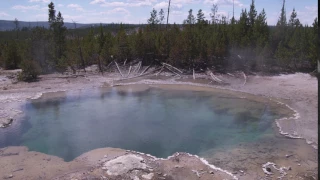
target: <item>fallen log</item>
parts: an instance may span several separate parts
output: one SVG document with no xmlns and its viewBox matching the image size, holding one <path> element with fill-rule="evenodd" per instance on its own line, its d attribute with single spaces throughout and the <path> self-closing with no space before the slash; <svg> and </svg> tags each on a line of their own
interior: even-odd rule
<svg viewBox="0 0 320 180">
<path fill-rule="evenodd" d="M 105 69 L 106 70 L 109 68 L 114 61 L 111 61 L 107 66 Z"/>
<path fill-rule="evenodd" d="M 161 69 L 162 68 L 158 68 L 158 69 L 153 70 L 149 72 L 135 76 L 127 78 L 119 79 L 119 81 L 124 80 L 131 79 L 143 76 L 148 75 L 152 73 Z"/>
<path fill-rule="evenodd" d="M 134 72 L 135 73 L 137 73 L 140 69 L 141 65 L 141 61 L 140 61 L 137 66 L 137 67 Z"/>
<path fill-rule="evenodd" d="M 132 66 L 130 66 L 129 69 L 127 76 L 128 77 L 129 77 L 131 70 Z"/>
<path fill-rule="evenodd" d="M 85 77 L 85 75 L 81 74 L 76 75 L 63 76 L 55 77 L 58 78 L 74 78 L 81 77 Z"/>
<path fill-rule="evenodd" d="M 222 80 L 218 78 L 210 71 L 210 75 L 213 80 L 219 83 L 224 82 Z"/>
<path fill-rule="evenodd" d="M 170 67 L 176 70 L 181 73 L 184 73 L 182 71 L 175 67 L 171 65 L 166 63 L 162 63 L 162 65 L 165 65 Z"/>
<path fill-rule="evenodd" d="M 229 75 L 233 77 L 234 77 L 234 75 L 230 73 L 226 73 Z"/>
<path fill-rule="evenodd" d="M 162 67 L 158 73 L 155 75 L 157 76 L 163 71 L 164 67 L 163 65 Z"/>
<path fill-rule="evenodd" d="M 114 61 L 116 65 L 118 70 L 122 77 L 123 77 L 123 75 L 116 61 Z"/>
<path fill-rule="evenodd" d="M 152 65 L 150 65 L 139 75 L 141 75 L 147 71 L 150 67 Z"/>
<path fill-rule="evenodd" d="M 180 76 L 180 75 L 169 68 L 165 66 L 165 68 L 176 75 Z"/>
</svg>

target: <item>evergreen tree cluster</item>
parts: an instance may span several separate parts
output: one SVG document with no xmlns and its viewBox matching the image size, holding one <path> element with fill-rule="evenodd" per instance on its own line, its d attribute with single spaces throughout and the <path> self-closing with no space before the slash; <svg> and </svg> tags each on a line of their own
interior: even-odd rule
<svg viewBox="0 0 320 180">
<path fill-rule="evenodd" d="M 255 1 L 253 0 L 249 10 L 243 9 L 238 19 L 218 15 L 218 6 L 213 4 L 210 15 L 210 19 L 206 19 L 201 9 L 194 16 L 192 8 L 188 11 L 188 15 L 182 24 L 164 24 L 165 14 L 162 9 L 158 12 L 154 9 L 150 12 L 150 17 L 147 21 L 148 25 L 124 25 L 102 26 L 94 28 L 90 28 L 85 31 L 80 29 L 68 30 L 64 27 L 64 21 L 61 13 L 56 14 L 53 3 L 48 4 L 50 29 L 38 27 L 24 32 L 29 34 L 25 39 L 23 33 L 15 29 L 16 39 L 0 43 L 1 48 L 0 55 L 0 65 L 7 69 L 14 69 L 22 66 L 31 68 L 25 64 L 30 62 L 44 73 L 55 71 L 65 71 L 69 66 L 74 72 L 78 69 L 94 64 L 98 64 L 101 71 L 113 60 L 120 62 L 142 59 L 144 65 L 160 62 L 166 62 L 190 72 L 193 69 L 200 71 L 210 68 L 222 71 L 228 70 L 261 71 L 269 72 L 274 71 L 308 71 L 316 69 L 317 62 L 319 58 L 318 19 L 316 18 L 311 26 L 301 24 L 294 8 L 288 21 L 286 17 L 285 0 L 283 4 L 277 25 L 272 27 L 267 25 L 267 16 L 264 9 L 258 13 L 255 8 Z"/>
</svg>

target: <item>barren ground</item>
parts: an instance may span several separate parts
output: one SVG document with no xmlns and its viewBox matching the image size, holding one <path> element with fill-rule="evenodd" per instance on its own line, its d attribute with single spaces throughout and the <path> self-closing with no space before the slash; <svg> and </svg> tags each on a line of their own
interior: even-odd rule
<svg viewBox="0 0 320 180">
<path fill-rule="evenodd" d="M 3 178 L 18 179 L 105 179 L 197 179 L 198 174 L 202 179 L 231 179 L 235 177 L 242 179 L 275 179 L 286 173 L 283 179 L 317 179 L 318 157 L 317 153 L 318 143 L 318 111 L 318 83 L 316 78 L 309 75 L 300 73 L 276 76 L 266 76 L 250 75 L 245 78 L 241 73 L 237 73 L 221 75 L 216 74 L 224 83 L 212 82 L 209 76 L 202 74 L 196 74 L 196 81 L 191 76 L 177 77 L 167 73 L 162 73 L 157 76 L 153 74 L 147 76 L 125 80 L 120 80 L 121 76 L 115 72 L 102 75 L 96 72 L 95 68 L 91 67 L 85 75 L 76 76 L 57 74 L 42 75 L 37 83 L 16 82 L 13 77 L 16 71 L 8 71 L 0 70 L 0 125 L 7 122 L 9 118 L 13 118 L 13 124 L 8 128 L 20 126 L 19 118 L 24 114 L 20 110 L 20 106 L 29 98 L 39 98 L 44 92 L 73 91 L 86 88 L 95 88 L 103 86 L 134 84 L 144 84 L 166 88 L 191 89 L 207 90 L 214 88 L 232 90 L 260 96 L 284 103 L 295 111 L 295 117 L 279 120 L 277 121 L 283 135 L 278 136 L 283 139 L 278 145 L 273 142 L 265 142 L 254 147 L 244 144 L 236 148 L 210 154 L 202 155 L 209 163 L 233 173 L 231 175 L 209 166 L 198 158 L 184 153 L 176 154 L 168 159 L 161 159 L 134 152 L 110 148 L 97 149 L 84 154 L 70 162 L 65 162 L 60 158 L 36 152 L 29 152 L 26 147 L 9 147 L 0 149 L 0 174 Z M 121 175 L 108 175 L 108 168 L 103 168 L 106 162 L 118 159 L 124 168 L 135 162 L 135 158 L 142 158 L 146 168 L 132 169 Z M 278 167 L 288 167 L 282 171 L 274 169 L 271 164 L 267 166 L 272 169 L 273 175 L 266 175 L 261 166 L 269 161 L 274 162 Z M 135 85 L 135 88 L 145 88 L 146 85 Z M 131 159 L 126 156 L 131 154 L 138 157 Z M 129 86 L 116 86 L 125 89 Z M 163 84 L 172 84 L 169 87 Z M 287 137 L 296 137 L 291 140 Z M 1 127 L 0 131 L 6 130 Z M 121 156 L 125 158 L 119 160 Z M 277 126 L 273 127 L 278 130 Z"/>
</svg>

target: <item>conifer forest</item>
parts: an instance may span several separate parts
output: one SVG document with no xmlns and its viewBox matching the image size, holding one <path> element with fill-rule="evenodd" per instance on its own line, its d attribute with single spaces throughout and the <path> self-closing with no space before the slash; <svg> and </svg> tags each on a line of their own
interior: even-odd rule
<svg viewBox="0 0 320 180">
<path fill-rule="evenodd" d="M 268 16 L 264 10 L 257 12 L 255 6 L 255 1 L 253 0 L 249 9 L 243 9 L 238 19 L 217 15 L 218 6 L 213 3 L 210 15 L 212 19 L 206 19 L 202 10 L 190 9 L 187 16 L 181 24 L 167 24 L 167 18 L 168 14 L 162 9 L 158 11 L 154 9 L 150 12 L 149 18 L 145 24 L 107 24 L 85 28 L 77 28 L 77 23 L 74 23 L 74 28 L 68 30 L 64 25 L 63 12 L 56 12 L 55 5 L 51 2 L 48 6 L 48 18 L 49 28 L 40 27 L 28 28 L 20 28 L 18 18 L 14 21 L 16 29 L 0 32 L 0 67 L 7 69 L 23 69 L 22 80 L 34 79 L 40 74 L 56 72 L 63 72 L 70 68 L 74 73 L 90 65 L 97 64 L 101 73 L 108 70 L 108 65 L 113 61 L 120 63 L 133 63 L 139 61 L 145 66 L 151 65 L 155 66 L 166 63 L 179 68 L 185 73 L 202 72 L 208 69 L 222 73 L 231 71 L 240 70 L 246 72 L 261 72 L 268 73 L 291 72 L 311 72 L 316 69 L 319 56 L 318 19 L 316 18 L 311 26 L 300 24 L 299 15 L 293 8 L 290 17 L 286 17 L 286 9 L 284 0 L 282 7 L 278 7 L 281 13 L 275 26 L 267 25 Z"/>
</svg>

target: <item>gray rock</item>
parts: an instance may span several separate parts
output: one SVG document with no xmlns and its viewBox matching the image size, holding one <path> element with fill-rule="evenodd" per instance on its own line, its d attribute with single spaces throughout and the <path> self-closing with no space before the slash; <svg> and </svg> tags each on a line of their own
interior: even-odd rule
<svg viewBox="0 0 320 180">
<path fill-rule="evenodd" d="M 9 175 L 6 175 L 2 178 L 7 179 L 13 178 L 13 175 L 11 174 L 7 174 Z"/>
<path fill-rule="evenodd" d="M 3 124 L 0 123 L 0 127 L 5 128 L 11 125 L 13 121 L 13 118 L 6 118 L 8 119 L 2 120 L 0 118 L 0 122 L 3 122 L 1 123 Z"/>
<path fill-rule="evenodd" d="M 155 173 L 148 173 L 150 174 L 146 174 L 142 175 L 142 178 L 149 180 L 151 180 L 153 178 L 154 174 Z"/>
<path fill-rule="evenodd" d="M 107 170 L 107 174 L 116 176 L 119 175 L 126 174 L 126 173 L 135 169 L 145 169 L 147 168 L 146 164 L 141 162 L 144 159 L 141 157 L 136 155 L 128 154 L 130 155 L 125 155 L 121 156 L 109 161 L 105 162 L 102 168 L 102 169 Z"/>
</svg>

